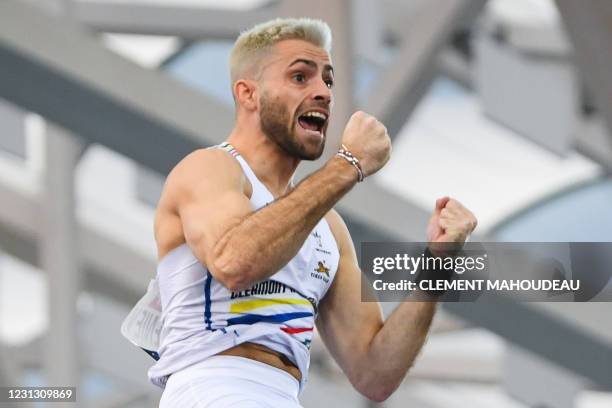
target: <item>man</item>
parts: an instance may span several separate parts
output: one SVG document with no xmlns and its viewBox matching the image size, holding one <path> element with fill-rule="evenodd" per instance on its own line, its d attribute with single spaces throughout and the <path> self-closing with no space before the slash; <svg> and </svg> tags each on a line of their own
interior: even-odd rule
<svg viewBox="0 0 612 408">
<path fill-rule="evenodd" d="M 284 19 L 261 24 L 240 35 L 230 57 L 232 89 L 236 107 L 236 125 L 225 143 L 214 148 L 195 151 L 180 162 L 169 175 L 156 213 L 155 232 L 160 260 L 157 275 L 161 296 L 163 316 L 159 362 L 148 371 L 152 382 L 165 388 L 160 407 L 299 407 L 298 396 L 308 376 L 309 350 L 315 323 L 322 340 L 356 389 L 368 398 L 382 402 L 398 387 L 423 344 L 435 310 L 435 302 L 404 302 L 384 323 L 378 303 L 361 302 L 361 274 L 349 232 L 333 206 L 359 181 L 381 169 L 390 157 L 390 141 L 385 127 L 372 116 L 359 111 L 350 118 L 342 136 L 342 149 L 319 170 L 294 187 L 291 180 L 300 160 L 315 160 L 322 154 L 331 110 L 334 75 L 330 57 L 331 32 L 324 22 L 305 19 Z M 454 242 L 461 245 L 476 226 L 476 218 L 457 201 L 446 197 L 438 200 L 427 231 L 429 242 Z"/>
</svg>

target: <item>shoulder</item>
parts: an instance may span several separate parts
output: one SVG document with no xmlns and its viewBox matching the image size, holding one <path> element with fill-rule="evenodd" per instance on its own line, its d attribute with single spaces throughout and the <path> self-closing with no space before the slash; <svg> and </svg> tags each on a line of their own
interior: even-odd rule
<svg viewBox="0 0 612 408">
<path fill-rule="evenodd" d="M 326 213 L 324 217 L 333 233 L 335 234 L 336 230 L 341 230 L 347 227 L 343 219 L 340 215 L 335 209 L 332 209 Z"/>
<path fill-rule="evenodd" d="M 168 177 L 177 180 L 183 179 L 200 178 L 212 175 L 219 176 L 238 177 L 242 174 L 242 170 L 236 159 L 222 149 L 206 149 L 202 148 L 194 151 L 186 156 L 173 168 Z"/>
<path fill-rule="evenodd" d="M 343 219 L 335 209 L 331 209 L 324 217 L 327 222 L 334 237 L 336 241 L 341 254 L 348 251 L 353 252 L 353 243 L 347 226 Z"/>
<path fill-rule="evenodd" d="M 247 193 L 250 189 L 250 184 L 246 178 L 238 161 L 227 152 L 221 149 L 199 149 L 190 153 L 177 164 L 170 173 L 166 181 L 165 189 L 176 192 L 193 191 L 201 186 L 216 186 L 224 188 L 241 189 Z"/>
</svg>

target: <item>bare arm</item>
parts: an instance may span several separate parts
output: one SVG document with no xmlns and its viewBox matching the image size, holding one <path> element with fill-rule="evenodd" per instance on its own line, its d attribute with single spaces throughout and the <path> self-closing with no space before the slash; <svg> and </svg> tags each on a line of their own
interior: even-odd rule
<svg viewBox="0 0 612 408">
<path fill-rule="evenodd" d="M 436 301 L 407 301 L 400 304 L 384 323 L 378 302 L 361 302 L 361 284 L 363 277 L 357 261 L 353 243 L 345 224 L 337 213 L 331 211 L 327 218 L 340 250 L 340 262 L 334 283 L 321 303 L 317 329 L 331 353 L 357 390 L 372 400 L 381 401 L 389 397 L 400 384 L 423 346 L 436 309 Z M 430 246 L 443 242 L 451 242 L 461 247 L 470 233 L 476 228 L 477 221 L 473 214 L 459 202 L 448 197 L 438 199 L 427 228 L 427 235 Z M 371 290 L 368 284 L 363 288 Z M 421 294 L 415 292 L 415 299 Z"/>
<path fill-rule="evenodd" d="M 353 187 L 357 179 L 357 172 L 343 159 L 337 158 L 329 161 L 324 167 L 307 178 L 290 193 L 262 209 L 245 217 L 234 226 L 229 228 L 220 238 L 212 250 L 214 268 L 218 272 L 224 274 L 229 288 L 233 287 L 237 289 L 249 287 L 255 282 L 265 279 L 276 272 L 295 256 L 310 232 L 323 216 L 327 212 L 335 205 L 337 201 Z"/>
<path fill-rule="evenodd" d="M 361 284 L 363 277 L 357 261 L 353 243 L 346 227 L 339 215 L 332 211 L 327 218 L 340 250 L 340 261 L 334 282 L 320 306 L 317 328 L 328 349 L 356 389 L 368 398 L 377 401 L 382 401 L 389 397 L 398 386 L 413 363 L 426 338 L 436 307 L 436 302 L 403 302 L 384 323 L 379 303 L 361 301 Z"/>
<path fill-rule="evenodd" d="M 217 150 L 201 150 L 187 157 L 169 182 L 177 186 L 177 212 L 181 220 L 186 240 L 198 259 L 205 263 L 213 276 L 230 290 L 245 289 L 275 273 L 296 255 L 309 233 L 319 221 L 356 182 L 358 177 L 358 171 L 343 158 L 333 157 L 318 171 L 309 176 L 290 193 L 254 213 L 245 194 L 245 180 L 239 165 L 224 152 Z M 356 112 L 348 122 L 341 141 L 360 159 L 364 177 L 373 174 L 388 161 L 390 154 L 390 140 L 385 127 L 373 117 L 362 112 Z"/>
<path fill-rule="evenodd" d="M 207 150 L 194 153 L 193 157 L 188 157 L 175 178 L 182 185 L 178 209 L 187 242 L 198 259 L 205 263 L 213 276 L 231 290 L 239 290 L 250 287 L 253 283 L 265 279 L 276 272 L 296 255 L 311 230 L 323 216 L 357 181 L 357 172 L 349 163 L 340 158 L 331 159 L 324 167 L 303 181 L 290 193 L 258 211 L 254 211 L 244 191 L 245 180 L 242 171 L 236 161 L 221 150 Z"/>
</svg>

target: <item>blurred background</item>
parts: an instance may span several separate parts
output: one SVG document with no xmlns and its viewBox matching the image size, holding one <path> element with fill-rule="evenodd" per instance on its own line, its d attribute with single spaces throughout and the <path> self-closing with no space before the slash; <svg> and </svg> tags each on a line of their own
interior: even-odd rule
<svg viewBox="0 0 612 408">
<path fill-rule="evenodd" d="M 152 229 L 154 211 L 167 171 L 190 150 L 222 142 L 232 127 L 233 117 L 227 59 L 232 43 L 241 30 L 276 16 L 310 16 L 325 19 L 333 29 L 336 104 L 325 157 L 336 150 L 343 125 L 354 110 L 363 109 L 385 122 L 393 139 L 393 158 L 383 170 L 344 198 L 338 208 L 347 221 L 357 245 L 363 241 L 424 241 L 426 221 L 437 197 L 449 194 L 471 208 L 480 220 L 475 241 L 612 241 L 612 0 L 280 0 L 1 0 L 0 5 L 0 385 L 77 385 L 80 408 L 153 407 L 161 392 L 147 381 L 145 372 L 154 361 L 120 336 L 119 325 L 155 275 L 156 257 Z M 426 346 L 401 388 L 384 404 L 371 404 L 356 393 L 319 342 L 314 341 L 310 381 L 302 397 L 303 407 L 473 407 L 601 408 L 612 406 L 612 309 L 608 303 L 507 303 L 491 304 L 441 304 Z M 319 163 L 305 165 L 300 174 L 311 172 Z M 396 305 L 384 304 L 386 314 Z"/>
</svg>

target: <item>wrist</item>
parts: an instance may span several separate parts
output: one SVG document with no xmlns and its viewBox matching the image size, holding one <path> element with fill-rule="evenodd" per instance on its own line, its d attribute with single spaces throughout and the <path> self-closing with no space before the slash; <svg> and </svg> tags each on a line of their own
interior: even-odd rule
<svg viewBox="0 0 612 408">
<path fill-rule="evenodd" d="M 449 242 L 429 242 L 426 251 L 428 251 L 430 255 L 438 257 L 453 257 L 457 255 L 460 251 L 462 247 L 462 243 L 451 241 Z"/>
<path fill-rule="evenodd" d="M 443 282 L 449 282 L 453 280 L 454 276 L 454 269 L 446 267 L 445 262 L 446 257 L 443 253 L 431 251 L 431 246 L 427 246 L 423 254 L 424 260 L 423 265 L 427 265 L 420 269 L 416 278 L 416 282 L 420 289 L 421 286 L 421 281 L 428 281 L 427 287 L 431 287 L 435 289 L 424 289 L 419 291 L 426 294 L 429 299 L 437 299 L 446 293 L 447 289 L 436 289 L 445 286 Z"/>
<path fill-rule="evenodd" d="M 355 168 L 357 172 L 358 176 L 358 182 L 362 182 L 365 178 L 363 170 L 360 162 L 358 158 L 354 156 L 352 152 L 342 143 L 341 147 L 336 154 L 336 157 L 339 157 L 345 160 Z"/>
<path fill-rule="evenodd" d="M 344 180 L 350 181 L 351 184 L 356 184 L 359 180 L 360 176 L 357 168 L 344 158 L 336 155 L 329 160 L 327 165 L 331 168 L 336 175 Z"/>
</svg>

